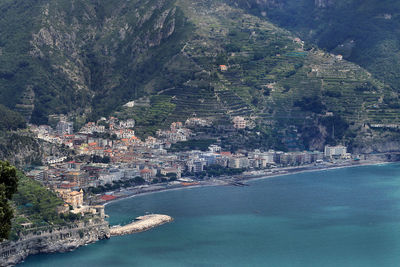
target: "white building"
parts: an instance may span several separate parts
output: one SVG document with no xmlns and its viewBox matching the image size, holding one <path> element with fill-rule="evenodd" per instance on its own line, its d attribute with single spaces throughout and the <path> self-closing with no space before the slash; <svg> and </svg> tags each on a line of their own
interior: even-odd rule
<svg viewBox="0 0 400 267">
<path fill-rule="evenodd" d="M 59 135 L 63 135 L 68 134 L 68 135 L 73 133 L 73 123 L 71 122 L 63 121 L 59 121 L 56 128 Z"/>
<path fill-rule="evenodd" d="M 217 145 L 210 145 L 208 148 L 210 152 L 215 153 L 221 152 L 221 147 Z"/>
<path fill-rule="evenodd" d="M 240 157 L 233 157 L 229 158 L 228 167 L 231 168 L 248 168 L 249 166 L 249 159 L 246 157 L 242 156 Z"/>
<path fill-rule="evenodd" d="M 194 117 L 192 118 L 188 118 L 185 123 L 186 126 L 207 126 L 211 125 L 211 123 L 205 119 L 203 119 Z"/>
<path fill-rule="evenodd" d="M 198 173 L 196 172 L 201 172 L 203 171 L 205 166 L 206 166 L 206 161 L 203 159 L 196 159 L 192 160 L 189 160 L 191 161 L 187 162 L 188 171 L 191 172 Z"/>
<path fill-rule="evenodd" d="M 339 157 L 343 157 L 341 158 L 348 157 L 347 148 L 347 147 L 341 145 L 335 146 L 330 146 L 326 145 L 324 151 L 324 155 L 326 158 Z"/>
<path fill-rule="evenodd" d="M 68 158 L 64 156 L 65 157 L 47 157 L 46 159 L 46 163 L 49 164 L 53 164 L 60 163 L 66 160 Z"/>
<path fill-rule="evenodd" d="M 124 172 L 120 170 L 116 169 L 112 169 L 107 172 L 101 173 L 99 177 L 99 179 L 102 183 L 103 184 L 110 184 L 114 181 L 117 181 L 123 178 L 124 176 Z"/>
<path fill-rule="evenodd" d="M 135 120 L 133 119 L 129 119 L 125 121 L 120 121 L 119 124 L 120 128 L 133 128 L 135 125 Z"/>
<path fill-rule="evenodd" d="M 122 106 L 124 107 L 133 108 L 135 105 L 135 101 L 129 101 L 131 102 L 127 102 L 127 103 Z"/>
<path fill-rule="evenodd" d="M 122 129 L 124 130 L 120 130 L 113 132 L 116 134 L 117 138 L 121 138 L 122 139 L 127 138 L 127 139 L 135 137 L 135 131 L 130 129 Z"/>
</svg>

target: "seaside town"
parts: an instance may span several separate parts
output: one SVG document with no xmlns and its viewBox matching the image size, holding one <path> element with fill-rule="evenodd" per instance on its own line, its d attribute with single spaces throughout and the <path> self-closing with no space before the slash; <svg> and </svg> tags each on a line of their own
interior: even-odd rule
<svg viewBox="0 0 400 267">
<path fill-rule="evenodd" d="M 206 151 L 197 150 L 174 152 L 168 151 L 172 144 L 188 140 L 195 135 L 188 127 L 209 125 L 207 120 L 195 117 L 187 119 L 184 123 L 180 122 L 173 122 L 168 130 L 158 130 L 156 138 L 149 136 L 143 141 L 135 136 L 135 123 L 134 119 L 120 120 L 114 117 L 102 118 L 96 122 L 89 122 L 76 132 L 73 128 L 73 123 L 61 117 L 55 129 L 48 125 L 31 125 L 31 129 L 39 139 L 68 148 L 72 151 L 73 157 L 61 156 L 47 156 L 45 166 L 36 167 L 28 172 L 27 176 L 41 182 L 46 187 L 51 189 L 64 199 L 66 209 L 70 207 L 77 213 L 86 212 L 85 205 L 96 205 L 132 194 L 185 186 L 193 186 L 201 183 L 212 184 L 216 182 L 232 182 L 232 177 L 261 176 L 285 173 L 285 168 L 299 166 L 315 166 L 335 161 L 359 161 L 347 152 L 346 146 L 326 146 L 324 152 L 318 151 L 286 152 L 270 150 L 266 151 L 255 150 L 251 151 L 240 150 L 236 153 L 222 151 L 221 147 L 215 144 L 211 144 Z M 244 129 L 246 125 L 246 119 L 242 117 L 233 117 L 232 122 L 235 129 Z M 234 185 L 243 184 L 235 182 Z"/>
<path fill-rule="evenodd" d="M 169 0 L 135 1 L 44 0 L 36 1 L 0 0 L 0 267 L 23 266 L 156 266 L 293 266 L 400 267 L 400 39 L 400 1 L 312 0 Z"/>
</svg>

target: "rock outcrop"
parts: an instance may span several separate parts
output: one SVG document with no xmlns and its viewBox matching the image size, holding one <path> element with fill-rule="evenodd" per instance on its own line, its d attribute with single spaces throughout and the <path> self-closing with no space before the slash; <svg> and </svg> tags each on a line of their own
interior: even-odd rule
<svg viewBox="0 0 400 267">
<path fill-rule="evenodd" d="M 16 265 L 21 262 L 30 255 L 42 253 L 51 253 L 71 251 L 83 245 L 90 244 L 102 239 L 107 239 L 112 236 L 116 236 L 136 233 L 148 230 L 160 225 L 173 221 L 173 218 L 167 215 L 155 214 L 137 217 L 134 222 L 124 226 L 115 226 L 110 228 L 108 222 L 101 218 L 96 218 L 88 222 L 81 222 L 77 224 L 57 228 L 51 227 L 44 229 L 35 228 L 16 241 L 7 241 L 0 243 L 0 266 L 3 267 Z"/>
<path fill-rule="evenodd" d="M 73 226 L 66 227 L 62 227 L 58 229 L 42 230 L 44 231 L 37 230 L 16 241 L 8 241 L 0 243 L 0 266 L 12 266 L 22 261 L 30 255 L 41 253 L 65 252 L 73 250 L 83 245 L 95 242 L 99 240 L 109 238 L 110 236 L 109 223 L 103 220 L 99 220 L 92 223 L 84 223 L 82 222 Z"/>
<path fill-rule="evenodd" d="M 17 167 L 21 167 L 32 164 L 41 164 L 47 155 L 52 155 L 60 157 L 63 156 L 69 156 L 69 150 L 61 147 L 61 146 L 53 144 L 37 139 L 33 134 L 28 131 L 24 130 L 8 132 L 0 132 L 0 159 L 6 160 Z"/>
</svg>

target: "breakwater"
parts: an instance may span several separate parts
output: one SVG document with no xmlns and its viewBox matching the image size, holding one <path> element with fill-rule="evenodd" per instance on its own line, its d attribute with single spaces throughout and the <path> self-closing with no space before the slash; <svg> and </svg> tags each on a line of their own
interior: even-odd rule
<svg viewBox="0 0 400 267">
<path fill-rule="evenodd" d="M 167 215 L 157 214 L 152 214 L 150 215 L 140 216 L 136 218 L 133 222 L 127 225 L 121 226 L 115 226 L 111 228 L 110 229 L 110 235 L 113 236 L 123 235 L 135 233 L 142 232 L 163 224 L 166 223 L 173 221 L 173 218 Z"/>
<path fill-rule="evenodd" d="M 137 217 L 131 224 L 120 226 L 115 226 L 110 228 L 107 221 L 100 219 L 86 223 L 82 222 L 68 226 L 43 230 L 37 230 L 20 238 L 18 241 L 5 241 L 0 243 L 0 266 L 12 266 L 17 264 L 24 260 L 27 256 L 35 254 L 44 253 L 64 252 L 71 251 L 80 246 L 98 241 L 99 240 L 116 236 L 136 233 L 144 231 L 174 220 L 169 215 L 154 214 Z"/>
</svg>

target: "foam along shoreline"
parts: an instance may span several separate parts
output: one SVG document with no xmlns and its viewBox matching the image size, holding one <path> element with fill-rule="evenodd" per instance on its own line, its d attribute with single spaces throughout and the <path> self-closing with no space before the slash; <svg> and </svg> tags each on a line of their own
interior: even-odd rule
<svg viewBox="0 0 400 267">
<path fill-rule="evenodd" d="M 131 234 L 145 231 L 169 222 L 173 221 L 173 218 L 167 215 L 157 214 L 149 214 L 151 215 L 146 215 L 137 217 L 134 221 L 129 224 L 122 226 L 114 226 L 110 228 L 110 235 L 113 236 L 117 236 Z"/>
</svg>

